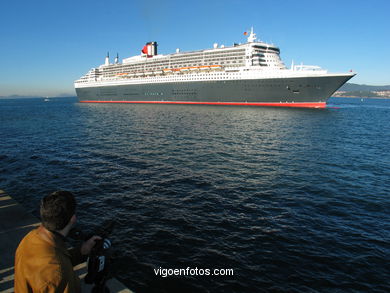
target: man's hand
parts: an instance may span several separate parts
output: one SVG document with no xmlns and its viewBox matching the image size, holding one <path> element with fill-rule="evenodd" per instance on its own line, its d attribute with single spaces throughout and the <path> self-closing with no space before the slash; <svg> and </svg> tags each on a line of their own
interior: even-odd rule
<svg viewBox="0 0 390 293">
<path fill-rule="evenodd" d="M 94 236 L 92 237 L 83 243 L 80 250 L 82 255 L 86 255 L 90 254 L 91 251 L 95 244 L 96 239 L 97 240 L 101 240 L 102 238 L 98 236 Z"/>
</svg>

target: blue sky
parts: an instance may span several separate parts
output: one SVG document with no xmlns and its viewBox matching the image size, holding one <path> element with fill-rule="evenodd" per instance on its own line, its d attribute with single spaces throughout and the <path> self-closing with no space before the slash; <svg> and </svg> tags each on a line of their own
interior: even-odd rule
<svg viewBox="0 0 390 293">
<path fill-rule="evenodd" d="M 238 0 L 161 1 L 89 0 L 5 0 L 1 2 L 0 17 L 0 96 L 14 94 L 52 96 L 65 93 L 74 95 L 73 81 L 91 69 L 103 63 L 108 50 L 113 58 L 119 52 L 120 59 L 138 54 L 146 41 L 158 41 L 160 54 L 173 53 L 176 48 L 186 51 L 210 48 L 214 42 L 227 46 L 237 42 L 245 42 L 244 32 L 252 26 L 260 39 L 280 46 L 282 59 L 288 67 L 291 62 L 318 65 L 332 72 L 345 72 L 351 69 L 359 74 L 350 82 L 380 85 L 390 84 L 390 23 L 389 19 L 390 1 L 386 0 L 360 1 L 336 0 Z"/>
</svg>

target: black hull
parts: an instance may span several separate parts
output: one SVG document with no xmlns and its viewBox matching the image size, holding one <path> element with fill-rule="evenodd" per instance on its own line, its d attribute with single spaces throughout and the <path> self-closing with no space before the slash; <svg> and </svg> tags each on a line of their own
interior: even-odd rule
<svg viewBox="0 0 390 293">
<path fill-rule="evenodd" d="M 242 104 L 265 105 L 289 105 L 316 106 L 325 106 L 328 98 L 341 86 L 354 75 L 349 74 L 347 75 L 332 75 L 313 77 L 285 78 L 259 79 L 235 80 L 219 80 L 188 82 L 176 82 L 112 85 L 101 85 L 76 88 L 76 92 L 78 97 L 81 102 L 111 102 L 156 103 L 225 104 L 240 105 Z"/>
</svg>

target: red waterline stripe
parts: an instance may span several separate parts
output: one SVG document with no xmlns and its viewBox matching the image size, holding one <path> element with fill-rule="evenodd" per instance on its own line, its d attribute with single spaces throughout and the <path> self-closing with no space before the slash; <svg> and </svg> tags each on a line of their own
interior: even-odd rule
<svg viewBox="0 0 390 293">
<path fill-rule="evenodd" d="M 313 108 L 326 108 L 326 102 L 300 103 L 254 103 L 232 102 L 196 102 L 174 101 L 106 101 L 90 100 L 88 101 L 79 101 L 85 103 L 119 103 L 142 104 L 178 104 L 201 105 L 221 105 L 244 106 L 262 106 L 283 107 L 290 107 Z"/>
</svg>

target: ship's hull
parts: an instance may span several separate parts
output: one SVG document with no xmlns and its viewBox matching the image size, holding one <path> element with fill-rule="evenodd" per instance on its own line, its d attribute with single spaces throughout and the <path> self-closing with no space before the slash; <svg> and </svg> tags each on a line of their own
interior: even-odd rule
<svg viewBox="0 0 390 293">
<path fill-rule="evenodd" d="M 354 75 L 352 74 L 319 76 L 283 78 L 273 78 L 234 80 L 220 80 L 156 83 L 103 85 L 97 83 L 92 86 L 77 87 L 76 92 L 80 102 L 147 103 L 190 104 L 233 105 L 272 106 L 313 107 L 322 108 L 326 106 L 327 99 L 342 85 Z"/>
</svg>

